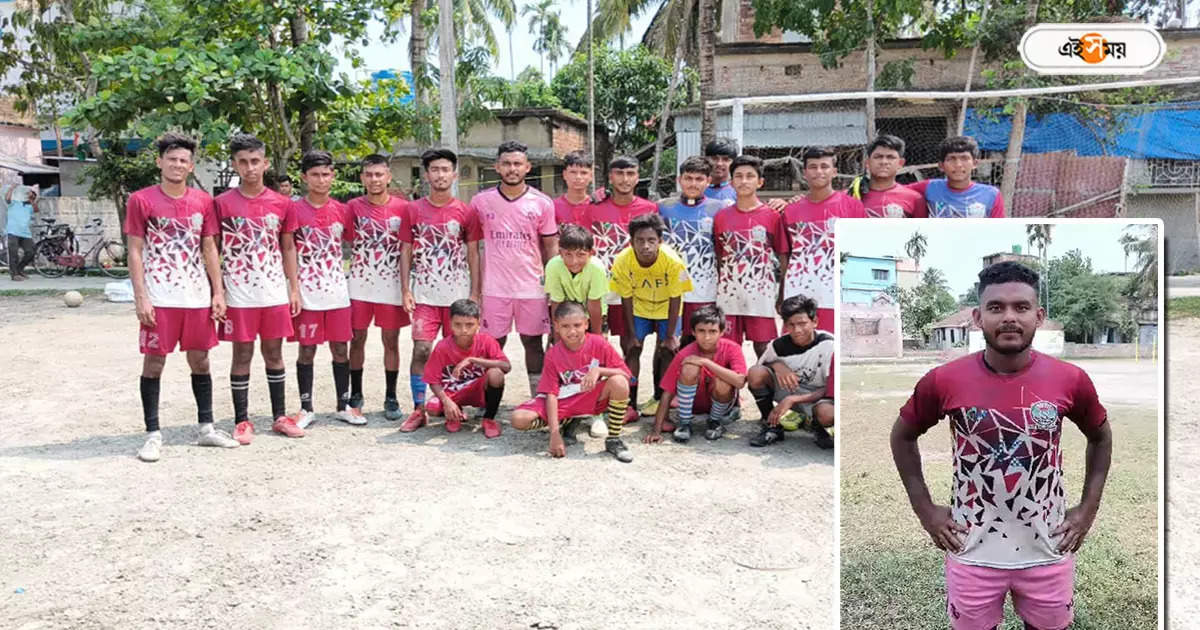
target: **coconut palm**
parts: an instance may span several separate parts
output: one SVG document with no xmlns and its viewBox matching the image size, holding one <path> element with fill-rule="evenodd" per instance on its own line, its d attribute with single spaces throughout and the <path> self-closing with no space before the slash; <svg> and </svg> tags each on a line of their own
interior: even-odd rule
<svg viewBox="0 0 1200 630">
<path fill-rule="evenodd" d="M 914 259 L 919 267 L 921 258 L 923 258 L 927 252 L 927 241 L 925 236 L 918 231 L 912 234 L 910 238 L 905 244 L 905 251 L 909 257 Z"/>
<path fill-rule="evenodd" d="M 1052 241 L 1051 232 L 1052 224 L 1030 224 L 1026 226 L 1027 238 L 1029 246 L 1038 250 L 1043 274 L 1048 273 L 1049 269 L 1047 256 L 1048 248 Z M 1043 295 L 1039 296 L 1049 315 L 1049 279 L 1044 277 L 1040 283 L 1043 290 Z"/>
<path fill-rule="evenodd" d="M 522 8 L 520 13 L 522 17 L 529 16 L 529 34 L 536 36 L 532 47 L 535 51 L 540 53 L 540 63 L 539 70 L 544 76 L 545 70 L 544 64 L 546 55 L 546 46 L 544 39 L 547 21 L 553 12 L 554 0 L 542 0 L 535 4 L 527 4 Z"/>
</svg>

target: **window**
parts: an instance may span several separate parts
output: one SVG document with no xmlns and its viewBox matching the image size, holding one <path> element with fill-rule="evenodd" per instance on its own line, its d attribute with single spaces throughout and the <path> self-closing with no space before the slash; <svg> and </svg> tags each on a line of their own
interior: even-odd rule
<svg viewBox="0 0 1200 630">
<path fill-rule="evenodd" d="M 887 281 L 889 278 L 889 273 L 887 269 L 872 269 L 873 279 L 877 281 Z"/>
</svg>

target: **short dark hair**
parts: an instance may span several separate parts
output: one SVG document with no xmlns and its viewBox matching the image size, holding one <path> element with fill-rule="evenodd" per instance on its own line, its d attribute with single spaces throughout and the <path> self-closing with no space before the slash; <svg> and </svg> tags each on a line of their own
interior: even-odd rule
<svg viewBox="0 0 1200 630">
<path fill-rule="evenodd" d="M 727 138 L 718 138 L 709 142 L 704 149 L 704 156 L 708 157 L 719 156 L 725 156 L 732 159 L 737 157 L 739 153 L 737 142 Z"/>
<path fill-rule="evenodd" d="M 903 139 L 891 134 L 881 134 L 874 139 L 867 147 L 867 156 L 870 156 L 876 149 L 881 147 L 893 150 L 897 152 L 903 158 L 906 145 Z"/>
<path fill-rule="evenodd" d="M 470 299 L 465 298 L 454 301 L 450 306 L 450 313 L 451 317 L 457 316 L 462 317 L 468 317 L 477 319 L 481 318 L 481 310 L 479 304 Z"/>
<path fill-rule="evenodd" d="M 972 137 L 966 136 L 952 136 L 943 140 L 939 147 L 939 161 L 944 160 L 949 154 L 966 152 L 975 158 L 979 158 L 979 148 L 977 143 Z"/>
<path fill-rule="evenodd" d="M 577 166 L 592 167 L 593 163 L 591 156 L 587 153 L 580 150 L 568 152 L 564 158 L 564 167 Z"/>
<path fill-rule="evenodd" d="M 231 157 L 242 151 L 257 151 L 265 154 L 265 143 L 254 135 L 245 133 L 238 133 L 231 138 L 229 144 L 229 150 Z"/>
<path fill-rule="evenodd" d="M 332 156 L 329 152 L 321 150 L 310 150 L 303 155 L 301 162 L 301 172 L 304 173 L 313 168 L 321 166 L 333 167 L 333 160 Z"/>
<path fill-rule="evenodd" d="M 277 177 L 275 181 L 277 185 L 284 183 L 292 184 L 293 182 L 289 175 L 284 174 Z"/>
<path fill-rule="evenodd" d="M 553 313 L 553 317 L 556 321 L 571 316 L 578 315 L 588 317 L 587 309 L 583 305 L 578 302 L 570 301 L 565 301 L 558 304 L 555 308 Z"/>
<path fill-rule="evenodd" d="M 389 163 L 388 158 L 383 155 L 376 153 L 372 153 L 362 158 L 360 165 L 365 170 L 368 166 L 379 165 L 383 165 L 387 166 Z"/>
<path fill-rule="evenodd" d="M 1005 261 L 990 265 L 978 273 L 978 295 L 981 296 L 988 285 L 1015 282 L 1027 284 L 1033 288 L 1036 294 L 1039 289 L 1039 274 L 1031 268 L 1014 261 Z"/>
<path fill-rule="evenodd" d="M 427 172 L 430 164 L 436 160 L 447 160 L 455 167 L 457 167 L 457 156 L 453 151 L 443 148 L 441 149 L 430 149 L 422 153 L 420 158 L 423 167 Z"/>
<path fill-rule="evenodd" d="M 594 240 L 590 230 L 574 224 L 565 224 L 560 227 L 559 234 L 559 249 L 566 250 L 590 250 L 594 249 Z"/>
<path fill-rule="evenodd" d="M 664 235 L 666 230 L 666 226 L 662 217 L 656 212 L 652 212 L 636 216 L 631 219 L 629 225 L 629 233 L 631 240 L 634 235 L 642 230 L 649 229 L 653 229 L 661 240 Z"/>
<path fill-rule="evenodd" d="M 698 156 L 693 156 L 688 158 L 680 165 L 679 174 L 682 175 L 685 173 L 698 173 L 707 176 L 711 176 L 712 167 L 711 163 L 702 157 Z"/>
<path fill-rule="evenodd" d="M 639 162 L 636 157 L 625 155 L 620 155 L 611 160 L 608 167 L 610 171 L 616 169 L 624 169 L 633 168 L 635 169 L 639 167 Z"/>
<path fill-rule="evenodd" d="M 732 160 L 730 167 L 730 174 L 734 173 L 739 167 L 746 166 L 752 167 L 760 178 L 763 176 L 764 164 L 762 159 L 756 156 L 750 155 L 740 155 Z"/>
<path fill-rule="evenodd" d="M 185 149 L 194 155 L 197 145 L 196 141 L 187 136 L 180 134 L 169 132 L 162 135 L 156 140 L 155 144 L 159 157 L 163 156 L 167 152 L 176 149 Z"/>
<path fill-rule="evenodd" d="M 837 153 L 830 147 L 810 147 L 804 151 L 801 162 L 803 166 L 807 166 L 808 161 L 811 159 L 834 158 L 836 164 Z"/>
<path fill-rule="evenodd" d="M 720 307 L 715 304 L 708 304 L 698 309 L 692 313 L 688 323 L 690 329 L 694 331 L 697 326 L 701 324 L 714 324 L 718 326 L 719 330 L 724 331 L 726 327 L 726 317 L 724 311 Z"/>
<path fill-rule="evenodd" d="M 528 146 L 516 140 L 510 140 L 501 143 L 498 148 L 497 153 L 497 159 L 503 154 L 516 152 L 528 155 Z"/>
<path fill-rule="evenodd" d="M 781 305 L 780 311 L 782 317 L 785 322 L 793 316 L 799 314 L 806 314 L 812 322 L 817 320 L 817 302 L 812 298 L 801 295 L 797 295 L 784 300 Z"/>
</svg>

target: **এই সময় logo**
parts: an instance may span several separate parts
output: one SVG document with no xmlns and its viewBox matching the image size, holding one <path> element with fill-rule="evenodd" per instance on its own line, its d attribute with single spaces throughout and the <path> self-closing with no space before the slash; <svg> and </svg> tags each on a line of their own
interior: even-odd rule
<svg viewBox="0 0 1200 630">
<path fill-rule="evenodd" d="M 1089 64 L 1098 64 L 1110 56 L 1117 59 L 1124 58 L 1126 53 L 1126 44 L 1122 42 L 1109 42 L 1100 33 L 1092 32 L 1083 35 L 1079 38 L 1069 37 L 1065 43 L 1057 50 L 1061 56 L 1076 57 Z"/>
</svg>

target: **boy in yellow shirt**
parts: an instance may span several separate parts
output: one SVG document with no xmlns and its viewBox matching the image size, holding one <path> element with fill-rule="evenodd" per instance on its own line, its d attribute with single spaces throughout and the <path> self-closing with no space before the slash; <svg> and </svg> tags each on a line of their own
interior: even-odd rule
<svg viewBox="0 0 1200 630">
<path fill-rule="evenodd" d="M 574 224 L 560 225 L 559 238 L 559 254 L 547 263 L 545 271 L 545 289 L 549 299 L 549 309 L 552 314 L 559 304 L 568 301 L 577 302 L 586 307 L 589 317 L 588 333 L 602 334 L 603 309 L 601 303 L 608 291 L 608 276 L 604 269 L 594 257 L 594 240 L 589 230 Z M 558 334 L 551 332 L 551 342 L 555 341 Z"/>
<path fill-rule="evenodd" d="M 626 332 L 620 337 L 625 360 L 633 376 L 631 380 L 631 406 L 636 406 L 638 377 L 644 338 L 652 332 L 656 334 L 657 344 L 653 359 L 654 397 L 642 410 L 643 415 L 654 415 L 661 392 L 659 381 L 679 348 L 679 320 L 683 295 L 693 288 L 685 263 L 677 253 L 663 242 L 666 226 L 660 214 L 652 213 L 634 217 L 629 224 L 630 245 L 619 253 L 614 260 L 611 273 L 610 288 L 621 297 Z M 633 422 L 638 417 L 631 414 L 627 417 Z"/>
</svg>

